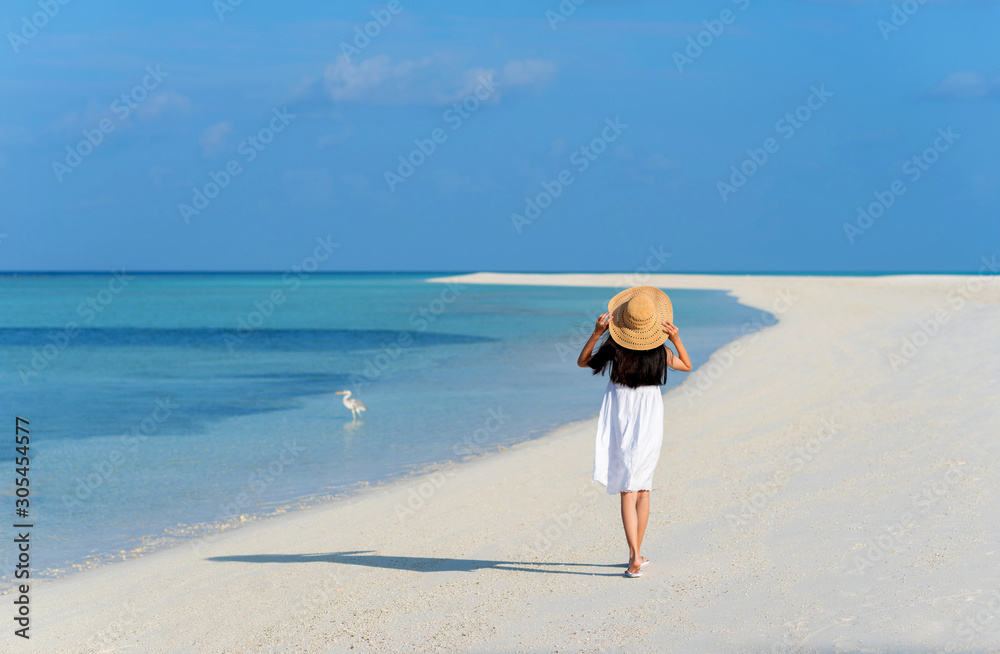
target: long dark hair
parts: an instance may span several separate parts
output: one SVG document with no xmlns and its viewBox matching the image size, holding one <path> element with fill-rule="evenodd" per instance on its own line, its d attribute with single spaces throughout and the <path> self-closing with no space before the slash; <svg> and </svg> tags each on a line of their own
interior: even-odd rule
<svg viewBox="0 0 1000 654">
<path fill-rule="evenodd" d="M 610 378 L 612 382 L 632 388 L 643 386 L 660 386 L 667 383 L 667 356 L 665 347 L 661 346 L 645 351 L 631 350 L 618 345 L 608 334 L 589 363 L 594 375 L 603 374 L 610 368 Z"/>
</svg>

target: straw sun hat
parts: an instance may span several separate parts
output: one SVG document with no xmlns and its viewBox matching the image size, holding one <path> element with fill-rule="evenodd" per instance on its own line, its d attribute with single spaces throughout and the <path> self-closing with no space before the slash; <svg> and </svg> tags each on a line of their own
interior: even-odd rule
<svg viewBox="0 0 1000 654">
<path fill-rule="evenodd" d="M 609 301 L 608 310 L 613 316 L 609 325 L 610 337 L 619 345 L 632 350 L 650 350 L 661 346 L 668 338 L 662 327 L 662 322 L 672 322 L 673 312 L 670 299 L 662 290 L 649 286 L 638 286 L 620 292 Z"/>
</svg>

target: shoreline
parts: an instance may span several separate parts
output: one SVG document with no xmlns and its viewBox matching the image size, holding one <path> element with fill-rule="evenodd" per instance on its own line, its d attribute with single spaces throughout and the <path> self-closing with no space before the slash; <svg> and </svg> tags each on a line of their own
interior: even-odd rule
<svg viewBox="0 0 1000 654">
<path fill-rule="evenodd" d="M 653 651 L 665 646 L 734 651 L 791 642 L 797 647 L 831 646 L 847 633 L 861 646 L 906 642 L 922 647 L 958 639 L 957 630 L 932 632 L 927 606 L 946 613 L 951 628 L 1000 581 L 975 539 L 963 536 L 998 495 L 984 485 L 1000 455 L 984 438 L 992 413 L 974 408 L 988 405 L 991 362 L 980 360 L 1000 316 L 1000 291 L 991 279 L 969 294 L 968 306 L 953 310 L 933 340 L 896 372 L 883 357 L 956 287 L 955 276 L 815 278 L 652 275 L 638 282 L 664 287 L 723 290 L 765 313 L 785 294 L 777 327 L 752 333 L 726 344 L 663 398 L 671 423 L 658 472 L 646 548 L 657 565 L 642 580 L 622 582 L 616 560 L 621 557 L 615 500 L 590 481 L 593 418 L 569 423 L 543 436 L 454 465 L 453 472 L 417 475 L 225 532 L 200 548 L 177 546 L 34 585 L 40 651 L 92 651 L 125 645 L 147 651 L 219 651 L 266 645 L 277 651 L 300 651 L 323 642 L 324 651 L 466 649 L 472 641 L 482 651 L 549 651 L 555 646 Z M 922 488 L 923 475 L 948 489 L 913 521 L 945 525 L 915 530 L 950 552 L 943 563 L 903 553 L 868 561 L 878 574 L 852 576 L 854 541 L 877 548 L 884 525 L 906 520 L 911 490 Z M 484 273 L 462 277 L 462 283 L 620 286 L 626 275 L 507 275 Z M 656 611 L 656 618 L 628 633 L 620 630 L 615 610 L 635 603 L 636 595 Z M 697 397 L 684 392 L 694 377 L 740 342 L 744 346 Z M 430 482 L 430 495 L 413 515 L 395 515 L 397 508 Z M 888 615 L 897 588 L 871 583 L 886 575 L 915 602 Z M 951 388 L 944 398 L 927 386 L 925 375 Z M 914 418 L 934 410 L 931 432 Z M 979 587 L 961 586 L 965 578 L 980 580 Z M 823 432 L 824 420 L 832 420 L 837 429 Z M 939 594 L 927 598 L 928 580 Z"/>
<path fill-rule="evenodd" d="M 594 416 L 574 420 L 557 426 L 545 433 L 506 445 L 497 445 L 492 449 L 467 455 L 461 459 L 450 459 L 413 464 L 411 470 L 396 473 L 372 483 L 365 481 L 357 482 L 339 492 L 309 494 L 283 501 L 273 501 L 264 503 L 272 507 L 264 514 L 247 513 L 229 520 L 220 526 L 220 522 L 198 523 L 180 523 L 160 534 L 141 536 L 142 544 L 128 550 L 123 549 L 92 556 L 81 562 L 53 572 L 48 569 L 40 572 L 44 575 L 35 577 L 36 582 L 53 582 L 78 574 L 144 558 L 160 552 L 187 546 L 198 540 L 213 540 L 234 530 L 250 528 L 257 525 L 280 519 L 284 516 L 362 497 L 367 493 L 375 493 L 409 484 L 422 484 L 433 476 L 498 456 L 537 440 L 548 438 L 563 429 L 593 420 L 596 416 L 596 410 Z M 15 591 L 16 584 L 0 589 L 0 598 Z"/>
<path fill-rule="evenodd" d="M 344 500 L 371 491 L 391 487 L 496 454 L 527 441 L 545 438 L 563 427 L 596 418 L 597 409 L 593 407 L 587 415 L 574 417 L 545 431 L 537 431 L 514 443 L 496 444 L 488 451 L 456 457 L 405 465 L 406 470 L 392 472 L 377 480 L 361 481 L 345 485 L 333 490 L 321 490 L 281 500 L 270 500 L 245 509 L 239 516 L 203 521 L 179 521 L 153 533 L 141 534 L 123 542 L 123 546 L 100 552 L 87 554 L 66 564 L 33 571 L 37 580 L 53 581 L 85 571 L 138 559 L 162 550 L 187 546 L 193 541 L 218 538 L 221 534 L 278 518 L 286 514 Z M 339 403 L 339 398 L 331 394 L 301 398 L 307 404 Z M 0 596 L 9 595 L 15 586 L 12 579 L 0 591 Z M 427 283 L 448 283 L 429 278 Z M 729 342 L 719 344 L 719 348 L 728 346 Z"/>
</svg>

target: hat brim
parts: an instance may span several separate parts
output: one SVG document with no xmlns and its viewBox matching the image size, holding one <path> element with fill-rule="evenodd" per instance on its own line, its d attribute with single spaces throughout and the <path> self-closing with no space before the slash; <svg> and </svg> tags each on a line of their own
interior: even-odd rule
<svg viewBox="0 0 1000 654">
<path fill-rule="evenodd" d="M 673 321 L 672 303 L 666 293 L 657 288 L 649 286 L 638 286 L 620 292 L 609 301 L 608 310 L 612 316 L 609 326 L 610 334 L 615 343 L 628 349 L 641 351 L 654 349 L 664 344 L 668 335 L 663 331 L 662 323 Z M 649 328 L 642 330 L 636 330 L 625 327 L 621 320 L 623 310 L 628 301 L 639 294 L 646 295 L 652 301 L 654 309 L 654 318 Z"/>
</svg>

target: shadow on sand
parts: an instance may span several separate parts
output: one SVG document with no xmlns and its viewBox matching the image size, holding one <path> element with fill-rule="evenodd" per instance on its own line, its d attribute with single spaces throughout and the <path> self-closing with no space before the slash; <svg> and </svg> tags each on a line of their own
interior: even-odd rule
<svg viewBox="0 0 1000 654">
<path fill-rule="evenodd" d="M 572 574 L 594 576 L 621 576 L 622 572 L 613 573 L 601 571 L 587 572 L 583 571 L 552 569 L 550 568 L 577 567 L 601 569 L 612 568 L 624 569 L 627 565 L 601 564 L 503 561 L 378 555 L 367 551 L 350 551 L 346 552 L 297 554 L 260 554 L 223 556 L 211 557 L 206 560 L 221 562 L 272 563 L 309 563 L 322 562 L 421 572 L 465 572 L 486 569 L 490 569 L 557 574 Z"/>
</svg>

